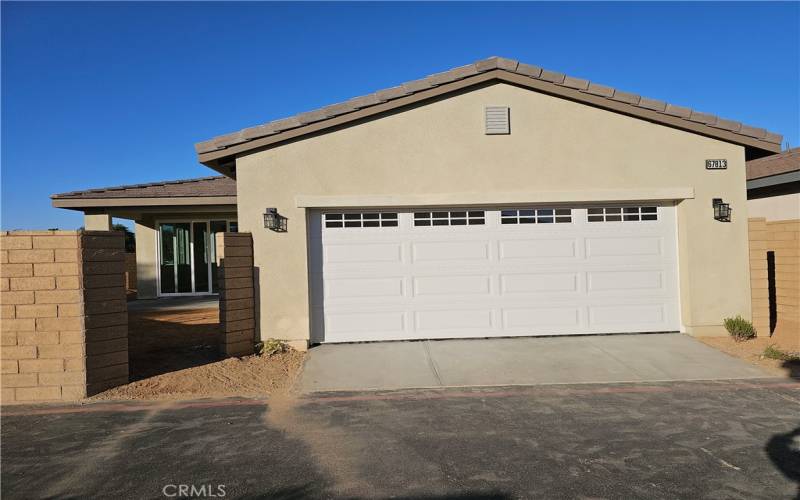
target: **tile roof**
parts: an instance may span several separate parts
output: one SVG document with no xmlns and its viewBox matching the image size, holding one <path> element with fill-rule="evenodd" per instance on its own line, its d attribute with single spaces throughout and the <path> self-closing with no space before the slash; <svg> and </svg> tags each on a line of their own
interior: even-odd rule
<svg viewBox="0 0 800 500">
<path fill-rule="evenodd" d="M 51 199 L 83 199 L 128 198 L 161 198 L 184 197 L 227 197 L 236 196 L 236 180 L 223 176 L 212 176 L 199 178 L 157 182 L 142 184 L 125 185 L 62 193 L 51 195 Z"/>
<path fill-rule="evenodd" d="M 800 171 L 800 147 L 784 151 L 784 152 L 746 162 L 747 180 L 751 180 L 769 176 L 787 173 L 796 171 Z"/>
<path fill-rule="evenodd" d="M 675 105 L 595 83 L 513 60 L 499 57 L 492 57 L 483 60 L 370 94 L 339 103 L 217 137 L 195 145 L 196 152 L 200 155 L 217 151 L 266 137 L 279 135 L 283 132 L 418 93 L 444 84 L 466 79 L 493 70 L 500 70 L 575 90 L 585 94 L 603 98 L 610 102 L 625 103 L 644 110 L 653 111 L 666 117 L 678 117 L 688 124 L 701 125 L 780 146 L 782 136 L 764 129 L 745 125 L 739 122 L 696 111 L 689 108 Z"/>
</svg>

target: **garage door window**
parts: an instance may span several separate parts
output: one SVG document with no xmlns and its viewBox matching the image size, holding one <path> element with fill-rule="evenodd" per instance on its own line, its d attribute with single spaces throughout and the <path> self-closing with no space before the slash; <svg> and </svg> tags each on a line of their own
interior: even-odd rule
<svg viewBox="0 0 800 500">
<path fill-rule="evenodd" d="M 588 222 L 613 222 L 652 221 L 658 220 L 657 206 L 643 206 L 641 207 L 614 207 L 592 208 L 588 208 Z"/>
<path fill-rule="evenodd" d="M 325 228 L 350 228 L 373 227 L 394 227 L 398 226 L 398 214 L 385 212 L 359 212 L 355 213 L 333 213 L 325 214 Z"/>
<path fill-rule="evenodd" d="M 501 211 L 501 224 L 507 224 L 562 223 L 572 223 L 572 209 L 562 209 L 542 208 L 540 209 L 507 209 Z"/>
<path fill-rule="evenodd" d="M 476 225 L 481 225 L 485 224 L 485 211 L 438 211 L 434 212 L 414 212 L 414 226 L 453 226 Z"/>
</svg>

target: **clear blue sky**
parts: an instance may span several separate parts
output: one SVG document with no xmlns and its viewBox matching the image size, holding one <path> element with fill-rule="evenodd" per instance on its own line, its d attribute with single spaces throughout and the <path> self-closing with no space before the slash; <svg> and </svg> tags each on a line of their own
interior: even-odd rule
<svg viewBox="0 0 800 500">
<path fill-rule="evenodd" d="M 192 144 L 211 137 L 350 98 L 493 55 L 504 56 L 783 133 L 792 146 L 800 145 L 800 10 L 797 3 L 482 3 L 394 4 L 335 3 L 2 3 L 2 229 L 81 226 L 81 214 L 49 207 L 50 193 L 120 184 L 213 175 L 212 171 L 197 163 Z"/>
</svg>

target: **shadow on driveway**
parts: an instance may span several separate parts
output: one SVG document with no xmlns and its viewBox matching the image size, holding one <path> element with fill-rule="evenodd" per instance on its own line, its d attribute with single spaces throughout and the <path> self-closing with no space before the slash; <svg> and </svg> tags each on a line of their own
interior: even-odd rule
<svg viewBox="0 0 800 500">
<path fill-rule="evenodd" d="M 784 476 L 797 484 L 797 494 L 796 498 L 800 500 L 800 427 L 790 432 L 773 436 L 768 442 L 765 448 L 768 455 L 777 469 L 782 472 Z"/>
</svg>

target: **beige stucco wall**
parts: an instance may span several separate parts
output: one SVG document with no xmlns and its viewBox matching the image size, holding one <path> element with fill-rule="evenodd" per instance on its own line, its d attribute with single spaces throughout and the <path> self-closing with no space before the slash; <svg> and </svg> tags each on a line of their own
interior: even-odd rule
<svg viewBox="0 0 800 500">
<path fill-rule="evenodd" d="M 158 297 L 158 238 L 157 223 L 171 221 L 236 220 L 237 216 L 235 212 L 204 214 L 193 215 L 184 213 L 166 213 L 146 216 L 135 221 L 137 285 L 137 299 L 146 299 Z"/>
<path fill-rule="evenodd" d="M 793 220 L 800 219 L 800 193 L 795 193 L 783 195 L 756 199 L 752 199 L 747 201 L 749 217 L 762 217 L 768 220 L 774 221 L 781 220 Z"/>
<path fill-rule="evenodd" d="M 694 199 L 685 199 L 678 204 L 682 320 L 689 334 L 722 334 L 722 319 L 733 314 L 750 315 L 744 151 L 741 147 L 504 84 L 497 84 L 376 120 L 241 157 L 236 161 L 240 230 L 252 232 L 260 282 L 261 338 L 308 339 L 309 319 L 306 230 L 306 209 L 298 207 L 298 196 L 414 196 L 414 200 L 447 198 L 467 202 L 490 193 L 522 202 L 534 202 L 553 197 L 547 193 L 572 191 L 576 202 L 602 197 L 602 192 L 651 192 L 665 188 L 696 193 Z M 505 136 L 484 136 L 483 111 L 485 105 L 510 105 L 512 134 Z M 287 234 L 264 230 L 262 215 L 266 206 L 274 206 L 290 220 Z M 711 198 L 720 196 L 734 208 L 732 223 L 713 221 Z M 726 158 L 730 167 L 723 171 L 705 171 L 704 162 L 706 158 Z"/>
</svg>

